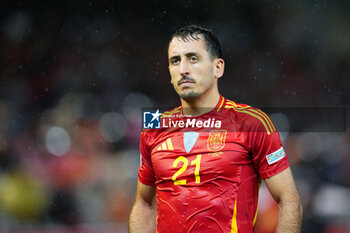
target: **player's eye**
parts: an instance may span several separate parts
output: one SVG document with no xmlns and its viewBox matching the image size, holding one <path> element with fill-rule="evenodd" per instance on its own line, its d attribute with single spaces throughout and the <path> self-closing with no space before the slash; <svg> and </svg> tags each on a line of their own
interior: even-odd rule
<svg viewBox="0 0 350 233">
<path fill-rule="evenodd" d="M 189 59 L 190 62 L 193 63 L 198 62 L 198 58 L 195 56 L 191 56 Z"/>
<path fill-rule="evenodd" d="M 176 58 L 171 58 L 170 61 L 171 64 L 174 65 L 178 64 L 180 61 L 180 59 Z"/>
</svg>

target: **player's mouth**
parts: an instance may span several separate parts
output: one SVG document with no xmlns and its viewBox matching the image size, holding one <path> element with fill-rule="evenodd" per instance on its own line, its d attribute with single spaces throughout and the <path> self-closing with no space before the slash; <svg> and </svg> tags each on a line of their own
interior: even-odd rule
<svg viewBox="0 0 350 233">
<path fill-rule="evenodd" d="M 178 80 L 178 86 L 187 86 L 195 83 L 195 82 L 192 78 L 184 77 L 186 78 L 182 78 L 179 82 Z"/>
</svg>

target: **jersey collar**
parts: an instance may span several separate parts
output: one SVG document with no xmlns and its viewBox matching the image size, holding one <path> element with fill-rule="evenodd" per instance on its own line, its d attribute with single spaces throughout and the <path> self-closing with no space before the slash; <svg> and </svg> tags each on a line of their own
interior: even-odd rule
<svg viewBox="0 0 350 233">
<path fill-rule="evenodd" d="M 214 108 L 208 112 L 202 114 L 194 117 L 198 118 L 196 117 L 201 117 L 207 114 L 219 112 L 221 112 L 225 105 L 226 99 L 227 98 L 224 98 L 220 93 L 220 97 L 218 102 Z M 181 109 L 180 114 L 183 115 L 183 106 L 181 106 Z"/>
</svg>

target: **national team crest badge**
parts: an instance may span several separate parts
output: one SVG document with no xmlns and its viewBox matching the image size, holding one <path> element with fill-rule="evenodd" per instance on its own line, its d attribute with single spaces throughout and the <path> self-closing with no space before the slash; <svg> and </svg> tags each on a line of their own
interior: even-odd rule
<svg viewBox="0 0 350 233">
<path fill-rule="evenodd" d="M 227 132 L 226 130 L 211 130 L 209 133 L 208 139 L 207 142 L 207 146 L 210 151 L 218 151 L 224 148 Z"/>
</svg>

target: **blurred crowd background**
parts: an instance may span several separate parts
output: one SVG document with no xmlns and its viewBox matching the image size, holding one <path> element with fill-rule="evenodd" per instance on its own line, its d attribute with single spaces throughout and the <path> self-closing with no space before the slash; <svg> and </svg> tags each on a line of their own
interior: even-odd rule
<svg viewBox="0 0 350 233">
<path fill-rule="evenodd" d="M 78 233 L 127 233 L 127 221 L 134 198 L 139 160 L 138 144 L 141 127 L 141 107 L 175 107 L 180 103 L 170 83 L 167 59 L 167 45 L 172 32 L 186 24 L 199 24 L 213 29 L 222 42 L 226 64 L 225 74 L 219 83 L 220 92 L 227 98 L 254 106 L 303 107 L 343 107 L 349 109 L 350 97 L 350 2 L 345 0 L 293 1 L 208 1 L 157 1 L 49 1 L 2 1 L 0 9 L 0 232 Z M 349 127 L 333 132 L 303 130 L 299 132 L 284 130 L 281 134 L 301 195 L 304 208 L 303 233 L 350 233 L 350 138 Z M 261 188 L 257 233 L 271 233 L 276 223 L 277 207 L 265 187 Z M 276 124 L 288 124 L 288 118 L 275 114 L 272 118 Z"/>
</svg>

